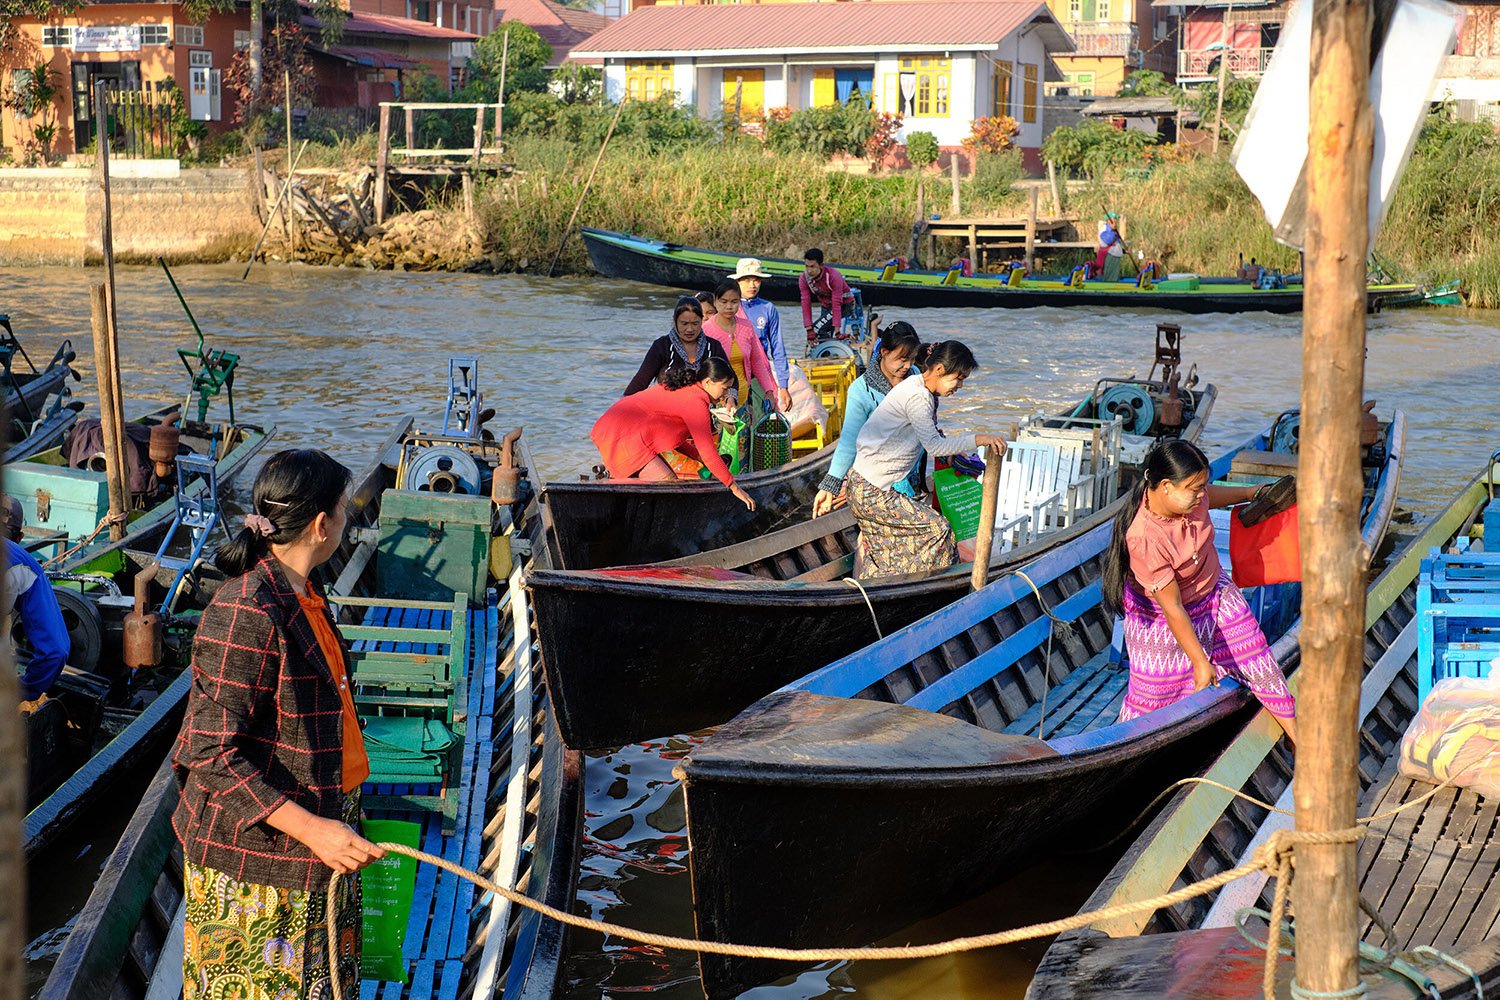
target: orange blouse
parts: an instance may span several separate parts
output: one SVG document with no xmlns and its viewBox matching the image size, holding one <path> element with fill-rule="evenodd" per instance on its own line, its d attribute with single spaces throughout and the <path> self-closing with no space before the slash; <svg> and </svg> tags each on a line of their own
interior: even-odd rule
<svg viewBox="0 0 1500 1000">
<path fill-rule="evenodd" d="M 297 596 L 309 621 L 335 681 L 338 686 L 343 707 L 343 790 L 348 793 L 359 787 L 370 775 L 370 767 L 346 671 L 346 663 L 342 646 L 335 632 L 324 600 L 312 591 L 309 583 L 307 592 Z"/>
</svg>

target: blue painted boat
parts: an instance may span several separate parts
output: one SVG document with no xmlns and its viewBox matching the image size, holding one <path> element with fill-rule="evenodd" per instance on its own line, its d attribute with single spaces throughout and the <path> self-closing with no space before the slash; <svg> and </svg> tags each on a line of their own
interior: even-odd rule
<svg viewBox="0 0 1500 1000">
<path fill-rule="evenodd" d="M 1118 631 L 1100 607 L 1100 569 L 1113 528 L 1107 523 L 935 613 L 774 693 L 719 729 L 683 765 L 698 934 L 705 939 L 771 945 L 853 945 L 869 943 L 988 888 L 1061 837 L 1089 826 L 1195 768 L 1221 746 L 1255 703 L 1244 687 L 1229 681 L 1131 722 L 1115 723 L 1128 675 L 1114 638 Z M 1404 416 L 1396 413 L 1367 463 L 1362 532 L 1372 551 L 1380 544 L 1394 508 L 1404 441 Z M 1284 670 L 1296 665 L 1301 585 L 1285 584 L 1250 591 L 1246 595 Z M 783 962 L 701 956 L 707 996 L 727 997 L 791 971 Z M 1284 468 L 1284 460 L 1270 451 L 1269 430 L 1212 462 L 1215 480 L 1246 484 L 1268 480 Z M 1036 595 L 1072 629 L 1055 637 Z M 1228 511 L 1215 512 L 1224 562 Z"/>
<path fill-rule="evenodd" d="M 1355 852 L 1361 898 L 1380 913 L 1395 937 L 1388 941 L 1366 915 L 1359 927 L 1367 956 L 1378 959 L 1395 952 L 1403 959 L 1384 971 L 1365 965 L 1366 996 L 1385 998 L 1421 996 L 1476 1000 L 1500 990 L 1500 800 L 1483 798 L 1468 788 L 1446 787 L 1421 806 L 1377 822 Z M 1421 701 L 1420 693 L 1441 670 L 1439 643 L 1422 656 L 1425 594 L 1431 594 L 1430 552 L 1488 547 L 1477 589 L 1489 604 L 1500 581 L 1500 509 L 1493 498 L 1500 480 L 1499 452 L 1467 487 L 1390 561 L 1368 590 L 1359 740 L 1360 816 L 1370 816 L 1417 799 L 1434 787 L 1397 774 L 1399 744 Z M 1270 909 L 1270 887 L 1261 873 L 1179 904 L 1062 933 L 1048 949 L 1026 995 L 1029 1000 L 1260 997 L 1264 951 L 1244 939 L 1236 925 L 1247 916 L 1251 935 L 1264 940 L 1266 926 L 1243 908 Z M 1130 847 L 1083 906 L 1084 912 L 1152 896 L 1216 875 L 1247 860 L 1275 829 L 1290 826 L 1293 820 L 1206 784 L 1180 789 Z M 1263 713 L 1244 726 L 1204 776 L 1281 809 L 1292 809 L 1292 757 L 1277 727 Z M 1470 650 L 1454 648 L 1454 659 L 1479 667 Z M 1280 979 L 1283 991 L 1291 974 L 1291 962 L 1283 958 Z"/>
</svg>

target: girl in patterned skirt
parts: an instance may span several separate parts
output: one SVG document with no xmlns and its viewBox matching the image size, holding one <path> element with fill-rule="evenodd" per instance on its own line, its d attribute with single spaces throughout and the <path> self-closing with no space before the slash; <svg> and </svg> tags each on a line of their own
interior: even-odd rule
<svg viewBox="0 0 1500 1000">
<path fill-rule="evenodd" d="M 1106 611 L 1124 615 L 1130 674 L 1120 722 L 1171 704 L 1228 676 L 1245 684 L 1295 742 L 1295 705 L 1280 669 L 1247 603 L 1219 563 L 1209 509 L 1254 500 L 1265 487 L 1212 486 L 1207 456 L 1190 442 L 1172 440 L 1155 445 L 1146 457 L 1140 479 L 1114 521 L 1114 539 L 1104 561 L 1103 596 Z"/>
<path fill-rule="evenodd" d="M 182 793 L 172 823 L 183 845 L 185 914 L 183 982 L 185 1000 L 308 1000 L 329 996 L 331 976 L 338 975 L 345 997 L 358 997 L 361 914 L 358 878 L 344 879 L 334 913 L 327 913 L 326 892 L 331 871 L 351 875 L 384 853 L 358 833 L 360 786 L 370 773 L 352 697 L 346 653 L 318 586 L 308 577 L 336 551 L 344 535 L 349 471 L 321 451 L 283 451 L 269 460 L 255 481 L 252 512 L 237 538 L 221 547 L 215 561 L 228 578 L 203 614 L 194 639 L 190 696 L 173 760 Z M 336 955 L 327 954 L 329 921 L 333 924 Z"/>
</svg>

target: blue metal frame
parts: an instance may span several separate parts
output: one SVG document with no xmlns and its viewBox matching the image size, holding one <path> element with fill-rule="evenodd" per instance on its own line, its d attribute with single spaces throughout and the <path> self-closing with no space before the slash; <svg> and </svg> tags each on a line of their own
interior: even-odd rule
<svg viewBox="0 0 1500 1000">
<path fill-rule="evenodd" d="M 1500 657 L 1500 552 L 1467 552 L 1446 554 L 1436 547 L 1422 563 L 1417 597 L 1418 639 L 1418 701 L 1424 701 L 1437 681 L 1455 677 L 1482 678 L 1489 675 L 1491 663 Z"/>
<path fill-rule="evenodd" d="M 442 431 L 444 436 L 476 436 L 478 432 L 475 424 L 480 403 L 478 387 L 478 358 L 449 357 L 449 384 Z"/>
<path fill-rule="evenodd" d="M 177 571 L 159 610 L 160 615 L 166 616 L 178 588 L 202 555 L 213 529 L 222 524 L 217 485 L 217 461 L 212 457 L 191 454 L 178 457 L 174 516 L 154 557 L 157 564 Z M 168 557 L 166 553 L 180 527 L 190 528 L 192 547 L 188 558 Z M 188 487 L 194 476 L 201 476 L 208 485 L 197 497 L 189 494 Z M 229 532 L 224 528 L 226 539 Z"/>
</svg>

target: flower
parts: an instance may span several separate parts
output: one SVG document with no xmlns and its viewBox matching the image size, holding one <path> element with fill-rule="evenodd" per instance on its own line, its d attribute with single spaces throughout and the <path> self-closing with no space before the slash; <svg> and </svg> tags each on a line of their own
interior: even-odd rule
<svg viewBox="0 0 1500 1000">
<path fill-rule="evenodd" d="M 275 937 L 270 939 L 264 944 L 262 956 L 265 964 L 273 968 L 291 966 L 296 959 L 296 952 L 290 941 L 282 937 Z"/>
</svg>

